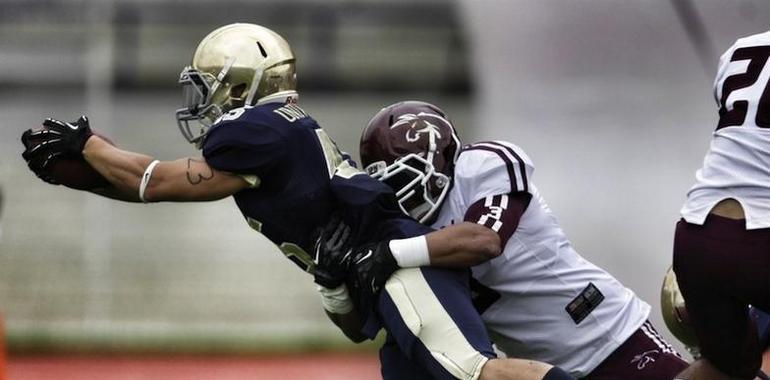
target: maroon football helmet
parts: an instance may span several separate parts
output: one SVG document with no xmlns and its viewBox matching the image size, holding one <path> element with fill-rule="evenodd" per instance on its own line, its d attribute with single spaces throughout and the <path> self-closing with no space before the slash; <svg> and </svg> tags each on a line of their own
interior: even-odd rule
<svg viewBox="0 0 770 380">
<path fill-rule="evenodd" d="M 460 142 L 454 127 L 441 109 L 429 103 L 418 101 L 402 101 L 383 108 L 369 122 L 362 134 L 360 144 L 360 153 L 362 164 L 368 174 L 390 185 L 394 190 L 403 211 L 421 222 L 430 221 L 441 204 L 449 190 L 455 161 L 459 152 Z"/>
</svg>

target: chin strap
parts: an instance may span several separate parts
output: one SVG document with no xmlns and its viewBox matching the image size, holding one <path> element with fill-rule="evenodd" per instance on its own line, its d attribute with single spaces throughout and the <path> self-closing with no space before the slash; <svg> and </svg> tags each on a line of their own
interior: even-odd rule
<svg viewBox="0 0 770 380">
<path fill-rule="evenodd" d="M 770 380 L 770 376 L 769 376 L 766 374 L 760 369 L 757 374 L 757 377 L 763 380 Z"/>
</svg>

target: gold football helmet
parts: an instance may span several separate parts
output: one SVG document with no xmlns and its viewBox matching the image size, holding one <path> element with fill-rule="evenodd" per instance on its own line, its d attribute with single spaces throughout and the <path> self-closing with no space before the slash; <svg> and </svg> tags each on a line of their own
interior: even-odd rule
<svg viewBox="0 0 770 380">
<path fill-rule="evenodd" d="M 690 322 L 686 308 L 685 301 L 681 293 L 677 282 L 676 275 L 672 267 L 669 267 L 664 279 L 661 291 L 661 310 L 664 321 L 666 325 L 671 332 L 678 340 L 684 344 L 690 353 L 697 357 L 698 353 L 698 342 L 693 328 Z"/>
<path fill-rule="evenodd" d="M 237 23 L 221 27 L 208 34 L 200 43 L 193 57 L 192 64 L 181 71 L 179 82 L 183 86 L 184 106 L 176 111 L 176 119 L 181 132 L 188 141 L 200 147 L 209 127 L 221 116 L 232 109 L 248 105 L 254 105 L 260 101 L 283 96 L 290 97 L 295 95 L 296 85 L 295 57 L 288 43 L 281 36 L 269 29 L 255 24 Z"/>
</svg>

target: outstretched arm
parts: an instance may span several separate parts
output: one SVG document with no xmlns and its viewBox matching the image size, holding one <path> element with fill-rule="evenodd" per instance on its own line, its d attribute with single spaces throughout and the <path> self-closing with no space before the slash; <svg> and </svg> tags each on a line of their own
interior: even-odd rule
<svg viewBox="0 0 770 380">
<path fill-rule="evenodd" d="M 249 186 L 249 182 L 235 175 L 213 169 L 202 158 L 186 158 L 173 161 L 161 162 L 143 154 L 118 149 L 92 132 L 88 119 L 82 115 L 77 121 L 69 123 L 49 118 L 43 122 L 43 128 L 25 131 L 22 135 L 21 140 L 25 147 L 22 157 L 26 160 L 29 167 L 36 175 L 47 182 L 57 183 L 47 170 L 60 158 L 83 158 L 110 183 L 111 187 L 92 190 L 94 193 L 116 199 L 135 202 L 144 201 L 206 201 L 220 199 L 233 194 Z"/>
<path fill-rule="evenodd" d="M 95 193 L 117 199 L 136 202 L 141 202 L 140 189 L 143 177 L 147 177 L 143 194 L 144 200 L 149 202 L 162 201 L 207 201 L 221 199 L 250 186 L 247 182 L 239 176 L 211 168 L 203 158 L 184 158 L 171 161 L 160 161 L 150 171 L 148 168 L 154 159 L 148 155 L 122 150 L 113 146 L 97 136 L 92 136 L 87 141 L 83 150 L 83 156 L 89 164 L 107 179 L 114 188 L 94 191 Z"/>
</svg>

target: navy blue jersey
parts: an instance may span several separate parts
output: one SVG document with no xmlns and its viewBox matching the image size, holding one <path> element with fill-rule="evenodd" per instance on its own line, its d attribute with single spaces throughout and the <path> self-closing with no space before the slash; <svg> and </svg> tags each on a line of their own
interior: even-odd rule
<svg viewBox="0 0 770 380">
<path fill-rule="evenodd" d="M 764 350 L 770 347 L 770 314 L 762 310 L 758 309 L 754 307 L 750 307 L 750 314 L 755 322 L 757 327 L 758 335 L 759 335 L 760 347 Z"/>
<path fill-rule="evenodd" d="M 337 149 L 336 145 L 312 118 L 295 104 L 269 103 L 263 105 L 235 109 L 226 114 L 210 129 L 203 146 L 203 157 L 212 168 L 241 175 L 255 185 L 234 195 L 236 203 L 250 225 L 276 244 L 286 256 L 306 271 L 313 271 L 311 252 L 319 231 L 325 224 L 333 212 L 340 212 L 351 227 L 355 244 L 422 235 L 431 230 L 403 215 L 390 188 L 355 169 L 353 163 Z"/>
</svg>

